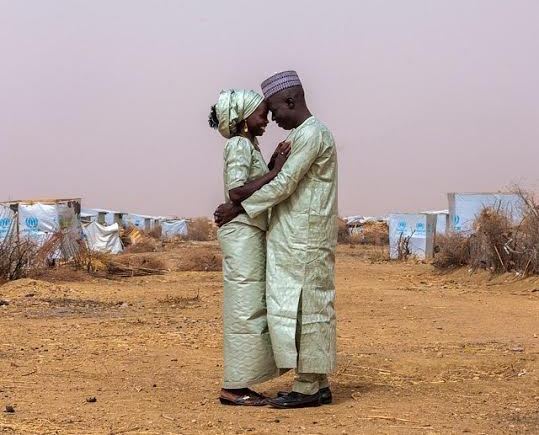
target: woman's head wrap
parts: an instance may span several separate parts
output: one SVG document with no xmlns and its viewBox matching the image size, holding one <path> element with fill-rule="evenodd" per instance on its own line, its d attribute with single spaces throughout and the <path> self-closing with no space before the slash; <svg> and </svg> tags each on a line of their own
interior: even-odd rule
<svg viewBox="0 0 539 435">
<path fill-rule="evenodd" d="M 218 121 L 218 131 L 227 139 L 239 133 L 239 124 L 254 112 L 263 100 L 263 97 L 255 91 L 238 89 L 232 89 L 221 92 L 217 103 L 215 107 Z"/>
</svg>

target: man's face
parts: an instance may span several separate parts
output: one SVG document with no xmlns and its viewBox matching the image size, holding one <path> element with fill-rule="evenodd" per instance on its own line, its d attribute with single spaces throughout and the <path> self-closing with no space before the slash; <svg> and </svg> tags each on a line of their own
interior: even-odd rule
<svg viewBox="0 0 539 435">
<path fill-rule="evenodd" d="M 293 128 L 294 112 L 294 102 L 281 93 L 278 93 L 273 95 L 267 99 L 268 107 L 272 114 L 272 120 L 276 122 L 278 126 L 286 130 L 289 130 Z"/>
</svg>

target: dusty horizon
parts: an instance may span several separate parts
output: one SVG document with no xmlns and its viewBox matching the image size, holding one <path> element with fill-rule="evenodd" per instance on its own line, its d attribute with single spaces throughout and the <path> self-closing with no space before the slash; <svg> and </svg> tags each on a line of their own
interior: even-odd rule
<svg viewBox="0 0 539 435">
<path fill-rule="evenodd" d="M 222 151 L 225 140 L 207 126 L 207 115 L 221 88 L 244 87 L 260 91 L 259 83 L 275 71 L 295 68 L 303 81 L 311 111 L 332 129 L 339 149 L 340 215 L 375 215 L 447 208 L 446 192 L 497 191 L 516 184 L 539 192 L 536 165 L 539 155 L 539 25 L 539 3 L 532 0 L 435 1 L 409 0 L 406 4 L 372 1 L 341 1 L 339 7 L 318 2 L 275 2 L 264 6 L 244 1 L 220 3 L 121 0 L 114 2 L 53 0 L 46 2 L 0 2 L 0 48 L 5 57 L 0 74 L 0 143 L 4 165 L 0 174 L 0 200 L 82 196 L 84 207 L 98 207 L 153 215 L 210 216 L 222 199 Z M 272 123 L 260 141 L 264 155 L 269 157 L 275 145 L 288 134 Z"/>
</svg>

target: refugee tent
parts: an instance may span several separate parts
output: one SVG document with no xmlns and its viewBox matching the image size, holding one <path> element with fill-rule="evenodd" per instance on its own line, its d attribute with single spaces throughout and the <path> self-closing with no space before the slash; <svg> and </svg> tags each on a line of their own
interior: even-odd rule
<svg viewBox="0 0 539 435">
<path fill-rule="evenodd" d="M 164 239 L 168 239 L 179 236 L 186 236 L 188 233 L 188 225 L 187 220 L 183 219 L 171 219 L 169 220 L 161 221 L 162 235 L 161 237 Z"/>
<path fill-rule="evenodd" d="M 365 225 L 365 224 L 384 223 L 387 219 L 384 217 L 377 217 L 356 215 L 354 216 L 345 217 L 344 219 L 348 228 L 349 235 L 361 234 Z"/>
<path fill-rule="evenodd" d="M 422 213 L 436 215 L 436 234 L 445 235 L 449 227 L 449 210 L 441 210 L 437 211 L 426 211 Z"/>
<path fill-rule="evenodd" d="M 115 254 L 117 254 L 123 251 L 123 246 L 120 237 L 119 226 L 117 223 L 107 226 L 102 225 L 96 222 L 89 223 L 83 227 L 83 231 L 87 246 L 92 251 L 105 252 Z"/>
<path fill-rule="evenodd" d="M 132 226 L 146 232 L 150 231 L 160 224 L 161 218 L 162 217 L 144 215 L 128 213 L 122 216 L 122 220 L 126 228 Z"/>
<path fill-rule="evenodd" d="M 72 258 L 78 251 L 82 234 L 80 220 L 80 199 L 52 199 L 48 200 L 11 201 L 2 203 L 3 209 L 9 208 L 13 212 L 12 219 L 16 216 L 16 236 L 20 239 L 25 239 L 34 242 L 37 246 L 41 246 L 53 236 L 58 233 L 62 236 L 55 240 L 58 244 L 55 253 L 51 254 L 51 258 Z M 4 219 L 3 224 L 8 223 Z"/>
<path fill-rule="evenodd" d="M 15 213 L 8 207 L 4 205 L 0 204 L 0 243 L 3 242 L 13 228 L 16 224 L 15 219 Z"/>
<path fill-rule="evenodd" d="M 82 224 L 83 223 L 87 223 L 96 222 L 98 219 L 98 212 L 92 209 L 82 208 L 80 215 Z"/>
<path fill-rule="evenodd" d="M 450 230 L 456 232 L 469 232 L 473 231 L 473 225 L 475 220 L 484 208 L 491 207 L 499 210 L 511 218 L 517 224 L 522 218 L 525 204 L 523 200 L 518 194 L 508 193 L 448 193 L 449 209 L 449 218 Z"/>
<path fill-rule="evenodd" d="M 135 227 L 141 230 L 146 230 L 146 218 L 143 216 L 135 214 L 127 213 L 122 216 L 122 220 L 124 225 L 124 227 Z"/>
<path fill-rule="evenodd" d="M 389 227 L 390 257 L 397 260 L 399 252 L 399 241 L 405 238 L 409 238 L 409 247 L 411 255 L 421 259 L 432 258 L 433 254 L 434 240 L 434 236 L 436 229 L 436 216 L 432 214 L 422 213 L 398 213 L 389 215 Z"/>
</svg>

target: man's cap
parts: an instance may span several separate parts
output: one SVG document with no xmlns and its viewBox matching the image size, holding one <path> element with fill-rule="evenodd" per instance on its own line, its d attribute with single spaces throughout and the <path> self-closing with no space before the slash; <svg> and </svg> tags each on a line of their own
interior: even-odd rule
<svg viewBox="0 0 539 435">
<path fill-rule="evenodd" d="M 296 71 L 291 70 L 277 73 L 268 78 L 262 82 L 261 86 L 264 97 L 268 98 L 277 93 L 281 91 L 289 88 L 298 86 L 302 86 L 301 82 L 298 75 Z"/>
</svg>

